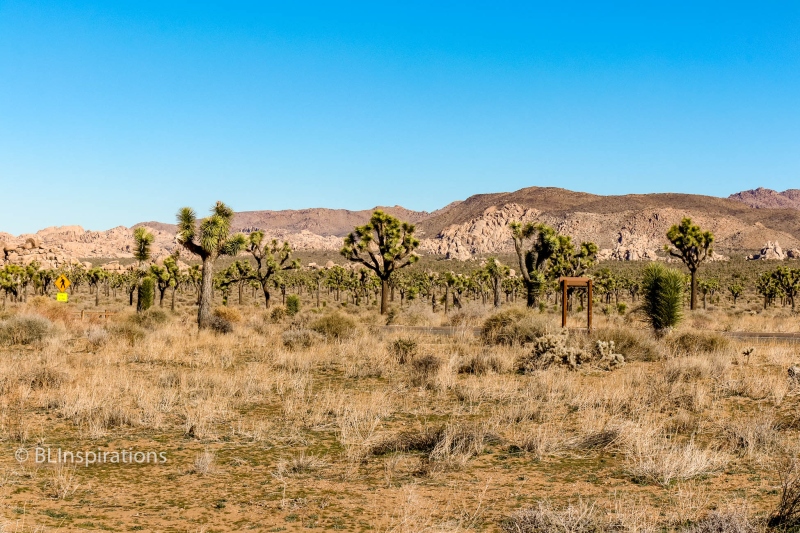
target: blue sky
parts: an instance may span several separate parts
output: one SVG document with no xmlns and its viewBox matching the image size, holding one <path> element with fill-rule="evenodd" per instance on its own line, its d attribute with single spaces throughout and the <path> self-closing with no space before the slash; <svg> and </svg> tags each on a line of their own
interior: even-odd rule
<svg viewBox="0 0 800 533">
<path fill-rule="evenodd" d="M 432 210 L 475 193 L 515 190 L 527 186 L 555 186 L 603 194 L 673 191 L 723 196 L 760 185 L 780 190 L 800 185 L 800 3 L 796 2 L 299 2 L 51 2 L 0 0 L 0 230 L 18 234 L 52 225 L 77 224 L 96 230 L 146 220 L 172 221 L 179 206 L 190 205 L 203 212 L 218 198 L 241 210 L 323 207 L 362 209 L 380 204 Z"/>
</svg>

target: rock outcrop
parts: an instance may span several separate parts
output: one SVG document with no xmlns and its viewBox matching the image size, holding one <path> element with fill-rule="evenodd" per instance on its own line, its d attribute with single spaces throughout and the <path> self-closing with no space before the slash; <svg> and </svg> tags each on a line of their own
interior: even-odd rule
<svg viewBox="0 0 800 533">
<path fill-rule="evenodd" d="M 777 241 L 773 242 L 769 240 L 766 245 L 761 250 L 759 253 L 747 256 L 747 260 L 783 260 L 787 258 L 787 254 L 782 249 Z"/>
</svg>

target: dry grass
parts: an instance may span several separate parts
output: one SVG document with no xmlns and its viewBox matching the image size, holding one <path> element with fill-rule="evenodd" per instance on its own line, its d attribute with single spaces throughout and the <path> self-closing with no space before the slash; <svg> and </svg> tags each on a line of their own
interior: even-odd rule
<svg viewBox="0 0 800 533">
<path fill-rule="evenodd" d="M 791 445 L 800 435 L 800 388 L 786 376 L 786 368 L 800 362 L 794 346 L 760 344 L 746 357 L 747 345 L 679 331 L 659 341 L 621 315 L 599 317 L 593 336 L 570 336 L 574 349 L 589 349 L 599 340 L 612 340 L 628 364 L 609 373 L 592 366 L 533 368 L 526 374 L 517 373 L 517 362 L 531 352 L 531 337 L 557 328 L 556 315 L 513 311 L 514 320 L 499 326 L 491 345 L 465 331 L 456 338 L 381 330 L 373 310 L 346 308 L 318 311 L 308 303 L 297 316 L 274 319 L 256 308 L 239 308 L 242 319 L 227 336 L 195 330 L 189 294 L 176 313 L 120 314 L 110 323 L 78 323 L 41 301 L 16 310 L 20 316 L 42 315 L 53 324 L 38 341 L 0 346 L 0 436 L 7 449 L 40 444 L 85 449 L 125 447 L 152 448 L 167 452 L 168 465 L 128 468 L 18 465 L 9 454 L 0 458 L 3 519 L 9 524 L 24 515 L 27 525 L 66 529 L 337 529 L 373 528 L 386 531 L 494 530 L 521 531 L 757 531 L 782 505 L 790 516 L 797 485 L 790 469 L 775 470 L 775 457 L 792 456 Z M 456 323 L 473 327 L 492 314 L 490 308 L 471 303 L 447 317 L 421 302 L 406 307 L 396 319 L 426 325 Z M 709 311 L 698 319 L 714 329 L 746 320 Z M 746 496 L 751 505 L 732 511 L 722 503 Z M 141 506 L 119 494 L 134 493 L 153 497 Z"/>
</svg>

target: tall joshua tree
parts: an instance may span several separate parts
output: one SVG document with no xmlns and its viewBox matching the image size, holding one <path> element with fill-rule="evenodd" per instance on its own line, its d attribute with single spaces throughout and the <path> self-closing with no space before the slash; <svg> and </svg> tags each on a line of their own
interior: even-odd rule
<svg viewBox="0 0 800 533">
<path fill-rule="evenodd" d="M 140 265 L 150 259 L 151 255 L 151 247 L 154 241 L 154 236 L 144 227 L 140 226 L 134 230 L 134 249 L 133 256 L 139 261 Z"/>
<path fill-rule="evenodd" d="M 527 307 L 534 307 L 538 296 L 545 281 L 544 268 L 547 262 L 558 249 L 558 243 L 557 235 L 554 229 L 544 224 L 511 222 L 510 226 L 522 277 L 527 293 Z M 526 249 L 526 241 L 530 241 L 530 246 Z"/>
<path fill-rule="evenodd" d="M 264 241 L 264 233 L 259 230 L 250 233 L 246 248 L 256 261 L 257 268 L 250 274 L 251 278 L 260 284 L 265 300 L 265 306 L 269 309 L 270 301 L 270 283 L 274 275 L 280 271 L 296 269 L 300 266 L 299 260 L 291 260 L 292 249 L 286 241 L 281 247 L 275 239 L 270 242 Z"/>
<path fill-rule="evenodd" d="M 389 286 L 389 280 L 394 272 L 417 261 L 418 257 L 414 252 L 420 244 L 414 235 L 415 225 L 401 221 L 377 209 L 373 214 L 368 224 L 357 227 L 344 239 L 344 245 L 340 253 L 347 259 L 351 261 L 361 263 L 374 272 L 381 281 L 381 314 L 386 314 L 388 306 Z"/>
<path fill-rule="evenodd" d="M 210 327 L 211 323 L 211 304 L 213 297 L 213 267 L 217 258 L 224 255 L 236 256 L 246 244 L 245 237 L 241 234 L 230 235 L 234 211 L 219 200 L 212 209 L 210 216 L 198 221 L 194 210 L 188 207 L 181 208 L 177 215 L 178 228 L 177 241 L 189 252 L 200 257 L 202 264 L 202 275 L 199 298 L 198 327 L 202 329 Z"/>
<path fill-rule="evenodd" d="M 690 309 L 695 311 L 697 300 L 697 272 L 700 266 L 712 252 L 713 234 L 709 231 L 704 231 L 698 226 L 692 223 L 691 219 L 687 217 L 682 219 L 680 225 L 673 225 L 667 233 L 667 237 L 674 249 L 666 245 L 665 250 L 672 256 L 681 259 L 690 272 L 691 283 Z"/>
</svg>

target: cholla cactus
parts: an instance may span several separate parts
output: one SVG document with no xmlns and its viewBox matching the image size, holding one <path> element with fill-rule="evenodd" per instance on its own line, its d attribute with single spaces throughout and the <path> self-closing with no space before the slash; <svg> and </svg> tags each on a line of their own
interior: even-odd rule
<svg viewBox="0 0 800 533">
<path fill-rule="evenodd" d="M 567 346 L 568 336 L 567 329 L 563 332 L 559 334 L 550 334 L 537 338 L 532 344 L 532 350 L 529 355 L 523 357 L 518 364 L 518 370 L 523 373 L 527 373 L 554 365 L 564 365 L 575 371 L 580 365 L 588 360 L 585 351 Z"/>
<path fill-rule="evenodd" d="M 612 370 L 621 367 L 626 363 L 623 355 L 614 352 L 615 348 L 615 344 L 614 341 L 602 341 L 598 340 L 595 347 L 595 351 L 599 358 L 597 362 L 598 366 L 606 370 Z"/>
</svg>

